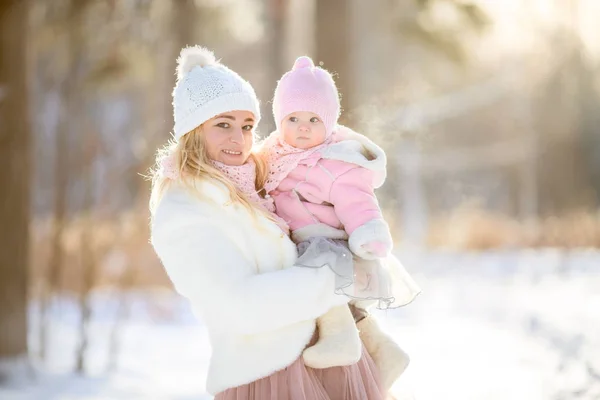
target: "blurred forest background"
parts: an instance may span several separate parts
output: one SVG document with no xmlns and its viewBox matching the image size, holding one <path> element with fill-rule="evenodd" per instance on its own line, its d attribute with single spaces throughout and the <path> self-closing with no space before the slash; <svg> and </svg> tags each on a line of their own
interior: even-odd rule
<svg viewBox="0 0 600 400">
<path fill-rule="evenodd" d="M 600 18 L 600 2 L 593 0 L 109 0 L 0 0 L 0 244 L 0 358 L 28 354 L 43 363 L 53 334 L 48 321 L 56 304 L 67 295 L 79 305 L 80 318 L 75 370 L 84 372 L 92 293 L 96 289 L 112 290 L 115 296 L 131 290 L 171 287 L 149 243 L 149 182 L 143 178 L 154 161 L 155 149 L 166 142 L 173 126 L 171 92 L 175 82 L 175 60 L 182 46 L 200 44 L 215 50 L 217 57 L 253 84 L 262 102 L 264 117 L 258 129 L 263 137 L 273 128 L 270 102 L 276 82 L 299 55 L 309 55 L 336 74 L 344 109 L 342 122 L 378 141 L 389 154 L 388 181 L 378 194 L 400 248 L 469 252 L 521 248 L 600 248 L 600 35 L 596 26 Z"/>
</svg>

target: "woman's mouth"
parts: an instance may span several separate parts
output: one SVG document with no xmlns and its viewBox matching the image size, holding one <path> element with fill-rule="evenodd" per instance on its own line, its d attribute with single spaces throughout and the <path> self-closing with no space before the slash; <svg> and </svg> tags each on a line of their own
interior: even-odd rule
<svg viewBox="0 0 600 400">
<path fill-rule="evenodd" d="M 243 153 L 239 151 L 227 150 L 222 150 L 223 153 L 230 155 L 234 155 L 235 156 L 240 155 Z"/>
</svg>

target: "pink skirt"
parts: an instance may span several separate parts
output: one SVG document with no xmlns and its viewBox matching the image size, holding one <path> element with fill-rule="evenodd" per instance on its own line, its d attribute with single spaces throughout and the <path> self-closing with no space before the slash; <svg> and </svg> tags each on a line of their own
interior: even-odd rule
<svg viewBox="0 0 600 400">
<path fill-rule="evenodd" d="M 313 369 L 305 366 L 301 356 L 289 366 L 269 376 L 241 386 L 228 389 L 216 395 L 214 400 L 382 400 L 390 398 L 380 389 L 378 372 L 371 357 L 363 346 L 362 356 L 358 363 L 348 366 L 323 369 Z"/>
</svg>

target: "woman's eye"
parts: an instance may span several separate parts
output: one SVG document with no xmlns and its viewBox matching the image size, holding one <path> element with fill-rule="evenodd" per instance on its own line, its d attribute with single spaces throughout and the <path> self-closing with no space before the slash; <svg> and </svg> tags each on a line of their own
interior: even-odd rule
<svg viewBox="0 0 600 400">
<path fill-rule="evenodd" d="M 221 128 L 228 129 L 230 126 L 230 124 L 225 122 L 220 122 L 222 123 L 218 123 L 217 126 Z"/>
<path fill-rule="evenodd" d="M 245 131 L 252 131 L 253 127 L 253 125 L 246 125 L 241 128 Z"/>
<path fill-rule="evenodd" d="M 292 122 L 297 122 L 298 120 L 298 118 L 296 117 L 291 117 L 288 119 Z"/>
<path fill-rule="evenodd" d="M 315 123 L 319 122 L 319 118 L 316 117 L 312 117 L 310 120 L 310 122 Z"/>
</svg>

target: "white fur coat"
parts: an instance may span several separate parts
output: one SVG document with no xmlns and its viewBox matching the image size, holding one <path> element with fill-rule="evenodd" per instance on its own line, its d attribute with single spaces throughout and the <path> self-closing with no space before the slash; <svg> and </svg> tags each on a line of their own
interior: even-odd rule
<svg viewBox="0 0 600 400">
<path fill-rule="evenodd" d="M 180 187 L 172 186 L 163 197 L 155 213 L 152 224 L 152 243 L 177 291 L 189 299 L 194 309 L 206 323 L 213 351 L 207 378 L 207 390 L 212 394 L 265 377 L 291 364 L 301 353 L 313 334 L 316 318 L 335 305 L 343 304 L 346 300 L 334 294 L 334 276 L 327 268 L 316 269 L 292 267 L 297 255 L 295 245 L 274 223 L 262 216 L 253 216 L 245 207 L 229 203 L 229 194 L 224 186 L 211 182 L 200 182 L 199 186 L 204 197 L 200 199 L 193 197 Z"/>
</svg>

